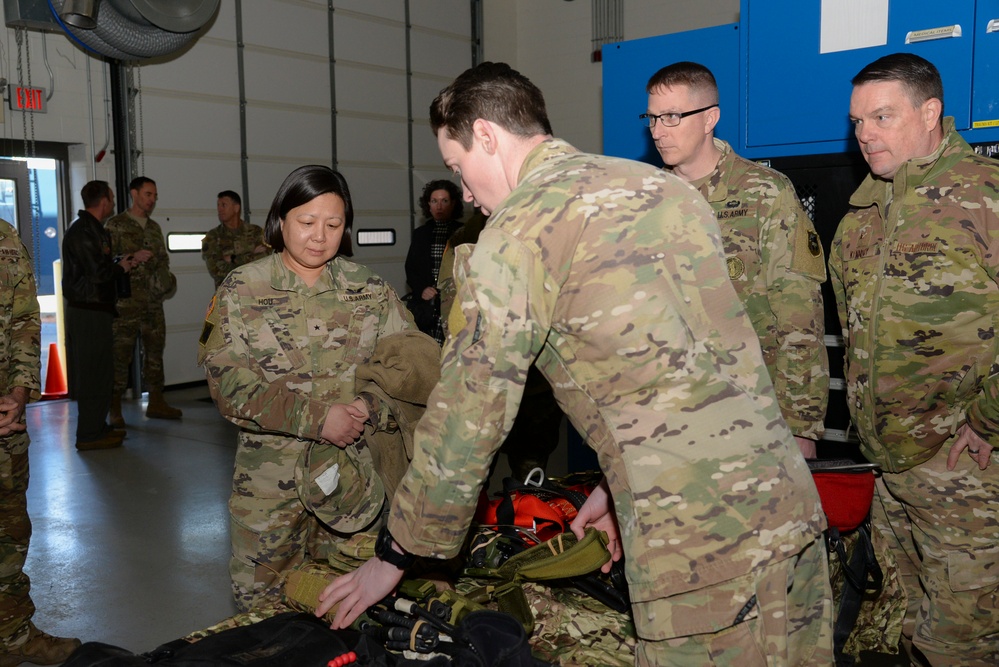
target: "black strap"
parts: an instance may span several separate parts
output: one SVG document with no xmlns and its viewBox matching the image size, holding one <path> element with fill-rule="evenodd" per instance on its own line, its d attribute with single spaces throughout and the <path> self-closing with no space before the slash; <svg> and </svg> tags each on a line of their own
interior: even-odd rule
<svg viewBox="0 0 999 667">
<path fill-rule="evenodd" d="M 837 667 L 852 667 L 855 663 L 854 657 L 843 653 L 845 644 L 856 624 L 865 593 L 880 591 L 883 581 L 883 573 L 876 559 L 871 538 L 871 530 L 869 522 L 864 522 L 856 529 L 857 539 L 852 556 L 848 559 L 838 529 L 831 527 L 829 531 L 829 544 L 837 553 L 845 580 L 834 626 L 834 652 Z"/>
</svg>

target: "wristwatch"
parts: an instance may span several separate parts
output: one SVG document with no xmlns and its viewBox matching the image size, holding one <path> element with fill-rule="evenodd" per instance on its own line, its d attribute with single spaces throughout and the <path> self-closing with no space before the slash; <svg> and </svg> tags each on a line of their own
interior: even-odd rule
<svg viewBox="0 0 999 667">
<path fill-rule="evenodd" d="M 378 534 L 375 545 L 375 555 L 380 559 L 402 570 L 409 568 L 413 563 L 415 559 L 414 555 L 409 553 L 400 553 L 391 547 L 394 541 L 386 525 L 383 525 Z"/>
</svg>

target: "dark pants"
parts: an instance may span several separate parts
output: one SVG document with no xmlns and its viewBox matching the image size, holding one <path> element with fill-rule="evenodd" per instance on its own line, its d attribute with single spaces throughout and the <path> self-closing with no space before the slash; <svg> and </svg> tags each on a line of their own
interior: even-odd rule
<svg viewBox="0 0 999 667">
<path fill-rule="evenodd" d="M 31 525 L 26 506 L 26 491 L 28 483 L 28 455 L 26 450 L 18 454 L 10 454 L 11 448 L 0 437 L 0 652 L 22 643 L 28 631 L 28 624 L 35 610 L 29 594 L 30 582 L 23 569 L 26 558 L 31 531 Z"/>
<path fill-rule="evenodd" d="M 71 396 L 78 402 L 78 422 L 76 435 L 79 442 L 100 438 L 107 428 L 107 421 L 114 381 L 114 369 L 112 339 L 112 314 L 104 311 L 67 307 L 67 333 L 68 379 Z"/>
</svg>

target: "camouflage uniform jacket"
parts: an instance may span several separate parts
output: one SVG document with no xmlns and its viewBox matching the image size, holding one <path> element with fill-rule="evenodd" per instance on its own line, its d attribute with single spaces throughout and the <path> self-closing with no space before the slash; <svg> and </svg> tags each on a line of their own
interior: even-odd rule
<svg viewBox="0 0 999 667">
<path fill-rule="evenodd" d="M 231 229 L 221 224 L 209 231 L 202 241 L 202 258 L 217 288 L 231 270 L 259 258 L 264 255 L 255 253 L 255 249 L 264 244 L 263 228 L 243 221 L 236 229 Z M 232 256 L 231 262 L 223 258 L 227 254 Z"/>
<path fill-rule="evenodd" d="M 198 362 L 206 368 L 209 389 L 222 415 L 247 431 L 273 433 L 276 437 L 318 441 L 330 404 L 353 401 L 356 367 L 370 358 L 379 337 L 413 327 L 409 315 L 393 288 L 365 267 L 339 257 L 331 260 L 322 276 L 311 288 L 284 266 L 279 253 L 231 271 L 212 300 L 202 334 Z M 386 415 L 372 415 L 373 422 L 384 419 Z"/>
<path fill-rule="evenodd" d="M 966 422 L 987 442 L 999 447 L 999 235 L 999 162 L 977 155 L 955 131 L 952 118 L 945 118 L 945 137 L 933 155 L 904 162 L 890 182 L 868 176 L 850 199 L 851 208 L 837 230 L 830 253 L 830 270 L 846 347 L 846 384 L 851 417 L 861 439 L 863 455 L 891 472 L 900 472 L 928 460 Z"/>
<path fill-rule="evenodd" d="M 32 264 L 27 251 L 14 228 L 5 221 L 0 220 L 0 396 L 8 395 L 15 387 L 26 387 L 29 391 L 30 400 L 37 400 L 40 396 L 40 322 L 38 301 Z M 25 452 L 29 442 L 27 432 L 0 436 L 0 446 L 11 455 Z"/>
<path fill-rule="evenodd" d="M 126 211 L 112 217 L 105 222 L 105 227 L 112 236 L 112 257 L 118 257 L 130 254 L 145 248 L 154 253 L 148 261 L 135 267 L 129 274 L 131 287 L 131 299 L 133 303 L 162 302 L 166 294 L 172 290 L 173 280 L 169 265 L 169 257 L 160 225 L 149 217 L 144 227 L 131 215 Z M 120 300 L 119 305 L 125 310 L 128 306 L 129 298 Z"/>
<path fill-rule="evenodd" d="M 664 171 L 637 162 L 581 153 L 558 139 L 542 141 L 525 159 L 516 187 L 491 216 L 476 245 L 456 247 L 455 278 L 458 287 L 440 378 L 416 431 L 414 459 L 393 501 L 388 529 L 404 548 L 418 554 L 449 558 L 459 551 L 492 458 L 514 421 L 528 369 L 533 360 L 549 381 L 560 406 L 597 453 L 612 492 L 626 555 L 626 567 L 633 604 L 696 589 L 750 572 L 754 567 L 792 557 L 826 527 L 814 484 L 778 406 L 752 327 L 728 278 L 714 215 L 691 187 Z M 643 637 L 662 629 L 645 627 Z"/>
<path fill-rule="evenodd" d="M 737 155 L 726 142 L 715 139 L 715 145 L 722 154 L 714 172 L 693 184 L 713 207 L 718 220 L 730 278 L 758 336 L 783 415 L 795 435 L 817 440 L 823 436 L 828 394 L 828 361 L 824 338 L 824 315 L 821 287 L 826 278 L 825 262 L 820 241 L 811 221 L 797 199 L 793 186 L 784 175 Z"/>
</svg>

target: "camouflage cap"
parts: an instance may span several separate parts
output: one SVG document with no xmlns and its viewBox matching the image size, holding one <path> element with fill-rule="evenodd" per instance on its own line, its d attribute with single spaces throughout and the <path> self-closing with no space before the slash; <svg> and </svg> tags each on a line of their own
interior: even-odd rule
<svg viewBox="0 0 999 667">
<path fill-rule="evenodd" d="M 298 495 L 304 506 L 328 527 L 340 533 L 355 533 L 371 525 L 379 516 L 385 501 L 385 491 L 380 476 L 376 474 L 370 452 L 362 443 L 342 449 L 335 446 L 311 442 L 302 450 L 295 468 L 295 482 Z"/>
</svg>

